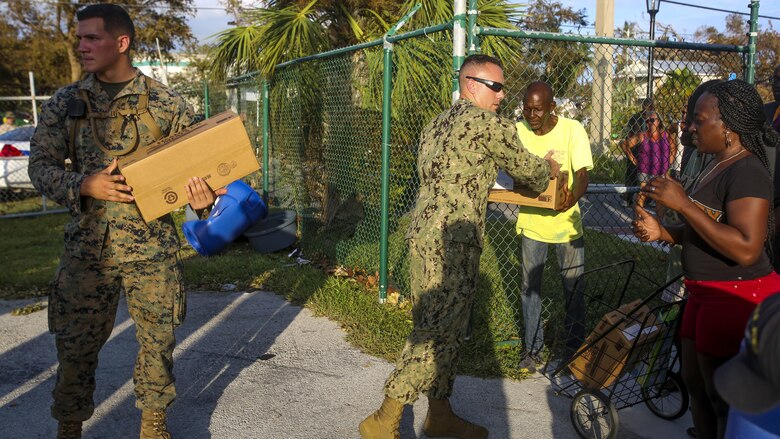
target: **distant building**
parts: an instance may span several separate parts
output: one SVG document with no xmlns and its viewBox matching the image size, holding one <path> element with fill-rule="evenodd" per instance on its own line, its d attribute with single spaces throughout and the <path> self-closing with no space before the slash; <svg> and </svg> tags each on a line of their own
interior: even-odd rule
<svg viewBox="0 0 780 439">
<path fill-rule="evenodd" d="M 163 81 L 164 75 L 163 67 L 158 59 L 151 60 L 147 59 L 142 60 L 137 60 L 133 61 L 133 65 L 146 75 L 159 81 Z M 171 75 L 183 75 L 189 72 L 190 59 L 181 58 L 175 61 L 165 61 L 165 68 L 170 79 Z"/>
<path fill-rule="evenodd" d="M 202 78 L 198 78 L 195 70 L 192 66 L 192 55 L 172 54 L 173 61 L 165 61 L 163 66 L 158 58 L 133 60 L 133 65 L 146 75 L 160 82 L 166 83 L 166 76 L 169 83 L 173 88 L 185 97 L 196 113 L 202 113 L 204 110 Z M 180 78 L 184 78 L 183 82 Z"/>
<path fill-rule="evenodd" d="M 703 82 L 713 79 L 717 79 L 725 77 L 721 70 L 721 66 L 715 63 L 698 61 L 654 59 L 653 64 L 653 89 L 658 90 L 668 78 L 668 73 L 676 71 L 688 70 L 694 74 Z M 635 59 L 616 75 L 619 78 L 625 78 L 633 80 L 636 98 L 638 102 L 647 97 L 647 86 L 648 64 L 646 59 Z"/>
</svg>

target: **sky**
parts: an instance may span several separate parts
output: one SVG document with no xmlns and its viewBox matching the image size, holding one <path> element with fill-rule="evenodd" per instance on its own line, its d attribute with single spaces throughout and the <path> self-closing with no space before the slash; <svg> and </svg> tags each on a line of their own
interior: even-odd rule
<svg viewBox="0 0 780 439">
<path fill-rule="evenodd" d="M 724 12 L 704 10 L 662 1 L 656 19 L 656 35 L 660 35 L 662 25 L 670 25 L 686 40 L 691 39 L 694 33 L 701 25 L 712 25 L 719 29 L 725 29 L 725 18 L 728 14 Z M 189 21 L 194 34 L 201 43 L 206 42 L 208 37 L 231 26 L 227 24 L 231 19 L 221 7 L 219 0 L 194 0 L 199 9 L 197 15 Z M 647 31 L 649 27 L 649 16 L 646 11 L 645 0 L 615 0 L 615 26 L 619 27 L 626 21 L 637 22 L 640 29 Z M 749 13 L 749 0 L 674 0 L 680 3 L 684 3 Z M 559 0 L 564 6 L 576 9 L 586 9 L 591 28 L 579 29 L 580 33 L 593 33 L 592 25 L 596 10 L 596 0 Z M 760 14 L 780 18 L 780 0 L 762 0 L 760 4 Z M 771 20 L 775 28 L 780 28 L 780 20 Z M 761 25 L 767 28 L 769 20 L 761 19 Z M 566 28 L 564 31 L 570 30 L 577 33 L 577 29 Z"/>
</svg>

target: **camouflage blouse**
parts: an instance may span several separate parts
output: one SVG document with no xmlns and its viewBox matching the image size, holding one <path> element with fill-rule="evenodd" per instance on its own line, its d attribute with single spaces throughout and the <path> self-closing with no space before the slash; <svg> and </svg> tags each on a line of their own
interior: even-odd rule
<svg viewBox="0 0 780 439">
<path fill-rule="evenodd" d="M 418 159 L 419 191 L 407 238 L 440 241 L 455 241 L 482 247 L 488 191 L 494 184 L 499 167 L 510 175 L 518 186 L 525 186 L 535 191 L 543 191 L 549 184 L 550 166 L 544 159 L 530 153 L 524 149 L 518 137 L 514 122 L 503 118 L 492 112 L 481 109 L 466 99 L 460 99 L 446 111 L 435 118 L 422 132 Z"/>
<path fill-rule="evenodd" d="M 138 135 L 138 148 L 145 148 L 155 140 L 150 129 L 140 122 L 135 125 L 129 117 L 99 118 L 95 120 L 96 133 L 92 133 L 92 125 L 85 116 L 78 124 L 78 132 L 72 133 L 76 119 L 68 116 L 68 104 L 81 96 L 80 90 L 86 91 L 92 110 L 96 112 L 115 114 L 120 111 L 136 108 L 140 95 L 148 94 L 148 108 L 162 135 L 166 136 L 179 131 L 193 122 L 193 113 L 183 98 L 164 85 L 153 80 L 147 81 L 141 71 L 136 71 L 136 77 L 111 100 L 93 74 L 56 92 L 52 98 L 43 105 L 40 121 L 31 140 L 29 174 L 35 187 L 45 195 L 70 209 L 71 220 L 65 227 L 65 252 L 71 256 L 84 259 L 99 259 L 107 247 L 120 262 L 155 259 L 175 253 L 180 245 L 173 221 L 169 215 L 148 223 L 143 220 L 135 204 L 104 201 L 80 196 L 80 187 L 86 176 L 99 172 L 111 163 L 112 158 L 97 147 L 95 137 L 109 149 L 122 150 L 135 143 Z M 67 169 L 65 163 L 72 154 L 73 163 L 72 169 Z M 70 149 L 71 134 L 75 134 L 75 144 Z"/>
</svg>

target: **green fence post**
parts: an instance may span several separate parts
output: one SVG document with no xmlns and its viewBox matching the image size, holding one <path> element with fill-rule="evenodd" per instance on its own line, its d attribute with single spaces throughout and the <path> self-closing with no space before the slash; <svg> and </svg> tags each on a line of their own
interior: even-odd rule
<svg viewBox="0 0 780 439">
<path fill-rule="evenodd" d="M 468 18 L 467 43 L 467 50 L 469 55 L 470 55 L 480 52 L 477 26 L 478 6 L 478 0 L 469 0 L 468 11 L 467 10 Z"/>
<path fill-rule="evenodd" d="M 209 93 L 209 89 L 207 80 L 204 80 L 204 115 L 207 120 L 210 116 L 210 110 Z"/>
<path fill-rule="evenodd" d="M 749 33 L 747 62 L 745 74 L 745 81 L 753 85 L 755 81 L 755 66 L 756 46 L 759 10 L 759 0 L 751 0 L 750 7 Z"/>
<path fill-rule="evenodd" d="M 384 35 L 383 70 L 382 124 L 381 204 L 379 288 L 379 303 L 384 303 L 387 298 L 389 222 L 389 196 L 391 121 L 391 103 L 393 67 L 392 59 L 393 43 L 387 39 L 394 35 L 421 6 L 419 2 Z"/>
<path fill-rule="evenodd" d="M 263 200 L 266 206 L 269 206 L 269 125 L 269 87 L 268 80 L 263 77 L 262 82 L 262 148 L 263 174 L 262 178 Z"/>
<path fill-rule="evenodd" d="M 383 79 L 383 97 L 382 110 L 383 114 L 382 129 L 382 152 L 381 175 L 381 201 L 380 246 L 379 293 L 379 300 L 381 304 L 387 300 L 387 291 L 389 224 L 389 173 L 391 126 L 391 104 L 392 82 L 392 43 L 387 42 L 384 48 Z"/>
</svg>

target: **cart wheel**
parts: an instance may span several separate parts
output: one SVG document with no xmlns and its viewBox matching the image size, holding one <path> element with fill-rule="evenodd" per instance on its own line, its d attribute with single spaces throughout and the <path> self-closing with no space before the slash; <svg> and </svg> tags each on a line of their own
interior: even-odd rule
<svg viewBox="0 0 780 439">
<path fill-rule="evenodd" d="M 584 439 L 613 439 L 617 436 L 618 426 L 618 419 L 617 412 L 613 404 L 609 400 L 601 391 L 589 389 L 584 389 L 577 393 L 572 400 L 571 409 L 571 420 L 579 436 Z"/>
<path fill-rule="evenodd" d="M 681 377 L 676 373 L 669 371 L 666 375 L 666 379 L 664 383 L 650 387 L 641 389 L 642 396 L 647 406 L 652 413 L 661 418 L 667 420 L 674 420 L 679 418 L 685 414 L 689 406 L 689 395 Z"/>
</svg>

